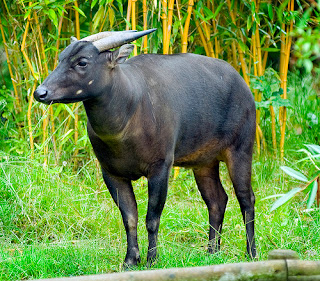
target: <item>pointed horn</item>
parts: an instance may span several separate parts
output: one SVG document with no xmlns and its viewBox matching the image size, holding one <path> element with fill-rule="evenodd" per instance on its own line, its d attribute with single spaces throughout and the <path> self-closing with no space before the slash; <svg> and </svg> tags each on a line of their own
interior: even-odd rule
<svg viewBox="0 0 320 281">
<path fill-rule="evenodd" d="M 156 28 L 152 29 L 138 32 L 131 32 L 123 34 L 119 33 L 112 36 L 103 38 L 94 42 L 93 43 L 96 48 L 101 52 L 114 48 L 121 46 L 127 43 L 129 43 L 139 38 L 155 31 L 157 29 Z"/>
<path fill-rule="evenodd" d="M 136 30 L 129 30 L 125 31 L 120 31 L 106 32 L 102 32 L 95 34 L 91 35 L 81 39 L 80 41 L 88 41 L 93 42 L 99 40 L 103 38 L 112 36 L 118 34 L 124 34 L 129 33 L 136 32 Z"/>
</svg>

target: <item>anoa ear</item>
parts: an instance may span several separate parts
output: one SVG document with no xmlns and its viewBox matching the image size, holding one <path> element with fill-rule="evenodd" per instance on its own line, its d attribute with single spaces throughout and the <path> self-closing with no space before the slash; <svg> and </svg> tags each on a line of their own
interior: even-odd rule
<svg viewBox="0 0 320 281">
<path fill-rule="evenodd" d="M 126 44 L 124 45 L 123 45 L 119 48 L 117 53 L 115 55 L 113 60 L 115 64 L 120 64 L 124 62 L 126 62 L 125 61 L 131 53 L 134 47 L 134 45 L 132 44 Z"/>
<path fill-rule="evenodd" d="M 73 36 L 72 35 L 70 39 L 71 43 L 78 41 L 79 40 L 75 37 Z"/>
</svg>

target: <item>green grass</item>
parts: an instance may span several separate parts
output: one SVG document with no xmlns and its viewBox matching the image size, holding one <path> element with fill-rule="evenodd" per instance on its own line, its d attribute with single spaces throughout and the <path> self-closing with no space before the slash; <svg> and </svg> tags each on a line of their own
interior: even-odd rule
<svg viewBox="0 0 320 281">
<path fill-rule="evenodd" d="M 120 214 L 101 181 L 92 182 L 94 165 L 89 165 L 77 175 L 66 165 L 60 173 L 54 170 L 44 171 L 42 166 L 29 160 L 2 155 L 0 166 L 1 191 L 0 214 L 1 222 L 0 280 L 12 280 L 92 274 L 122 271 L 121 265 L 126 252 L 126 238 Z M 159 237 L 159 259 L 154 268 L 183 267 L 246 261 L 245 254 L 245 231 L 237 201 L 224 165 L 222 165 L 222 180 L 229 197 L 224 223 L 221 252 L 215 256 L 206 254 L 208 224 L 207 211 L 195 184 L 191 171 L 182 169 L 177 179 L 171 179 L 167 202 L 162 216 Z M 270 209 L 273 199 L 263 200 L 265 197 L 288 190 L 293 182 L 283 176 L 280 171 L 278 162 L 269 158 L 257 157 L 254 162 L 253 186 L 256 196 L 256 234 L 258 253 L 258 260 L 265 260 L 269 251 L 276 248 L 289 248 L 297 251 L 302 259 L 319 259 L 320 255 L 319 245 L 320 241 L 319 227 L 320 223 L 320 214 L 318 209 L 306 213 L 302 195 L 286 206 L 270 214 Z M 147 189 L 146 180 L 142 179 L 135 184 L 139 213 L 138 231 L 142 262 L 137 269 L 146 269 L 147 234 L 144 223 L 147 205 Z"/>
<path fill-rule="evenodd" d="M 111 272 L 119 272 L 126 252 L 126 237 L 120 214 L 112 200 L 104 184 L 91 154 L 87 163 L 80 168 L 66 162 L 58 166 L 51 165 L 44 170 L 40 156 L 31 161 L 28 157 L 10 155 L 4 148 L 0 155 L 0 280 L 15 280 L 84 275 Z M 247 261 L 245 255 L 245 231 L 238 203 L 224 164 L 221 164 L 221 179 L 229 198 L 223 228 L 221 252 L 214 255 L 207 254 L 208 212 L 199 193 L 190 170 L 181 169 L 177 179 L 170 178 L 168 197 L 161 220 L 159 236 L 159 259 L 154 267 L 162 268 L 196 266 Z M 270 250 L 278 248 L 287 248 L 297 251 L 301 259 L 320 260 L 320 211 L 314 205 L 312 210 L 306 211 L 305 194 L 300 194 L 287 204 L 273 212 L 269 211 L 276 198 L 264 199 L 271 195 L 285 193 L 300 183 L 284 175 L 279 168 L 281 164 L 270 149 L 260 156 L 254 155 L 252 184 L 256 197 L 256 240 L 259 260 L 265 260 Z M 318 143 L 319 125 L 311 124 L 307 114 L 311 112 L 319 117 L 319 101 L 308 98 L 314 94 L 310 89 L 310 79 L 293 77 L 291 83 L 293 109 L 288 110 L 288 126 L 286 147 L 285 164 L 293 167 L 301 155 L 296 152 L 305 143 Z M 134 185 L 139 214 L 138 234 L 142 262 L 137 269 L 146 269 L 147 241 L 147 232 L 145 228 L 145 220 L 147 205 L 147 183 L 145 179 L 139 179 Z M 264 121 L 267 126 L 269 117 L 265 115 Z M 308 172 L 308 167 L 304 166 L 302 172 Z M 297 132 L 297 126 L 301 126 L 302 130 Z"/>
</svg>

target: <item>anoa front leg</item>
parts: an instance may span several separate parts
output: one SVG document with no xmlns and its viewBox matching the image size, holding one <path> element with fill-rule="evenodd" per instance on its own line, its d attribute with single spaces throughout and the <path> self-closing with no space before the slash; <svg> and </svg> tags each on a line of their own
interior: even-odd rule
<svg viewBox="0 0 320 281">
<path fill-rule="evenodd" d="M 117 178 L 110 175 L 102 169 L 103 177 L 106 184 L 114 201 L 119 208 L 121 213 L 127 237 L 127 251 L 126 256 L 124 262 L 124 267 L 128 267 L 135 266 L 140 262 L 140 257 L 138 244 L 137 239 L 137 228 L 138 216 L 137 205 L 131 182 L 132 181 L 121 178 Z"/>
<path fill-rule="evenodd" d="M 146 226 L 148 233 L 148 240 L 149 242 L 147 258 L 147 267 L 151 266 L 154 262 L 157 256 L 157 241 L 160 219 L 165 203 L 167 194 L 169 173 L 172 166 L 171 161 L 169 164 L 165 161 L 159 161 L 153 165 L 150 171 L 148 178 L 148 209 L 146 219 Z"/>
</svg>

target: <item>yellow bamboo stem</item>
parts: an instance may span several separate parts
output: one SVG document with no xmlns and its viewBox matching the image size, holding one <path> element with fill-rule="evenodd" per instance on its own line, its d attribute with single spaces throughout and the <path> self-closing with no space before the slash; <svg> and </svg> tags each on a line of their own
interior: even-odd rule
<svg viewBox="0 0 320 281">
<path fill-rule="evenodd" d="M 180 5 L 179 0 L 176 0 L 177 16 L 178 14 L 179 23 L 180 31 L 181 39 L 183 36 L 183 27 L 181 23 L 182 19 L 180 11 Z"/>
<path fill-rule="evenodd" d="M 34 17 L 36 24 L 36 26 L 39 38 L 40 46 L 40 54 L 42 58 L 44 64 L 45 72 L 46 77 L 48 74 L 48 69 L 47 62 L 45 54 L 44 44 L 43 39 L 39 22 L 38 17 L 36 13 L 34 13 Z"/>
<path fill-rule="evenodd" d="M 12 83 L 14 91 L 15 100 L 18 113 L 19 112 L 21 112 L 21 106 L 19 97 L 16 84 L 15 78 L 13 74 L 9 57 L 9 54 L 6 41 L 4 32 L 1 20 L 1 16 L 0 18 L 0 28 L 3 41 L 5 51 L 6 55 L 6 59 L 10 76 Z"/>
<path fill-rule="evenodd" d="M 201 21 L 201 25 L 203 26 L 205 36 L 207 43 L 207 44 L 209 51 L 209 56 L 215 58 L 212 42 L 210 40 L 211 35 L 210 32 L 210 28 L 204 20 L 202 23 Z M 203 17 L 203 13 L 201 11 L 201 13 Z"/>
<path fill-rule="evenodd" d="M 28 128 L 29 138 L 31 153 L 31 159 L 34 159 L 34 142 L 32 129 L 31 112 L 33 101 L 33 94 L 35 90 L 37 85 L 37 81 L 35 80 L 33 85 L 32 90 L 29 97 L 28 107 L 27 116 Z"/>
<path fill-rule="evenodd" d="M 132 23 L 132 30 L 136 30 L 136 1 L 138 0 L 132 0 L 132 13 L 131 17 Z M 133 55 L 136 56 L 137 56 L 137 47 L 138 46 L 134 45 Z"/>
<path fill-rule="evenodd" d="M 38 79 L 37 76 L 36 76 L 31 63 L 29 58 L 25 50 L 26 39 L 29 29 L 30 22 L 29 17 L 28 18 L 25 29 L 21 46 L 21 51 L 25 59 L 34 79 L 36 80 Z"/>
<path fill-rule="evenodd" d="M 217 58 L 218 58 L 220 51 L 220 47 L 217 35 L 214 39 L 215 45 L 214 43 L 215 49 L 215 54 Z M 214 34 L 217 33 L 217 24 L 218 22 L 217 17 L 216 19 L 212 19 L 213 32 Z M 212 10 L 213 14 L 215 11 L 214 6 L 214 2 L 213 0 L 211 4 L 212 6 Z M 219 15 L 216 16 L 219 17 Z"/>
<path fill-rule="evenodd" d="M 169 49 L 171 34 L 172 25 L 173 17 L 173 12 L 174 0 L 169 0 L 168 9 L 168 17 L 167 30 L 166 41 L 167 41 L 165 45 L 167 47 L 164 49 L 164 53 L 169 53 Z"/>
<path fill-rule="evenodd" d="M 63 21 L 64 17 L 64 11 L 63 11 L 59 21 L 58 28 L 58 39 L 56 45 L 56 51 L 55 56 L 53 69 L 54 67 L 55 69 L 58 63 L 59 48 L 60 44 L 60 38 L 62 26 Z"/>
<path fill-rule="evenodd" d="M 272 136 L 272 140 L 274 153 L 276 154 L 277 150 L 276 132 L 276 119 L 274 109 L 272 105 L 269 106 L 271 117 L 271 121 L 272 125 L 271 123 L 272 128 L 271 126 Z"/>
<path fill-rule="evenodd" d="M 132 0 L 128 0 L 127 13 L 126 22 L 127 20 L 126 26 L 126 30 L 129 30 L 129 25 L 131 12 Z"/>
<path fill-rule="evenodd" d="M 192 12 L 194 3 L 193 0 L 189 0 L 188 2 L 187 17 L 185 22 L 184 31 L 183 29 L 182 46 L 182 53 L 186 53 L 187 52 L 188 38 L 189 26 Z"/>
<path fill-rule="evenodd" d="M 244 59 L 243 52 L 239 43 L 237 41 L 239 55 L 240 65 L 241 63 L 241 68 L 243 73 L 243 77 L 248 86 L 250 85 L 250 82 L 249 77 L 247 73 L 247 67 Z M 236 25 L 235 17 L 234 12 L 235 11 L 231 10 L 231 4 L 230 0 L 227 0 L 227 4 L 229 9 L 230 15 L 233 23 Z M 240 33 L 240 40 L 244 40 L 243 39 Z"/>
<path fill-rule="evenodd" d="M 147 4 L 146 0 L 143 0 L 143 29 L 146 30 L 147 30 Z M 147 53 L 148 52 L 147 47 L 147 36 L 144 36 L 142 40 L 143 40 L 143 53 Z"/>
<path fill-rule="evenodd" d="M 199 24 L 198 20 L 195 20 L 196 26 L 198 30 L 200 37 L 201 40 L 206 53 L 206 56 L 210 56 L 210 52 L 208 48 L 206 40 L 201 28 L 200 24 Z"/>
<path fill-rule="evenodd" d="M 78 114 L 78 110 L 76 110 L 75 113 L 74 134 L 74 140 L 75 146 L 77 146 L 79 133 L 78 132 L 78 121 L 79 117 Z M 76 22 L 75 28 L 76 36 L 79 41 L 80 38 L 80 28 L 79 13 L 76 9 L 75 11 L 75 24 Z M 76 148 L 73 156 L 76 157 L 78 153 L 78 149 Z M 74 3 L 77 8 L 78 8 L 78 4 L 76 0 Z M 75 163 L 77 162 L 75 159 Z"/>
<path fill-rule="evenodd" d="M 240 70 L 237 59 L 238 55 L 235 42 L 234 40 L 231 44 L 232 52 L 232 57 L 233 65 L 238 72 Z"/>
<path fill-rule="evenodd" d="M 169 44 L 167 47 L 168 42 L 167 38 L 168 34 L 167 35 L 168 30 L 167 25 L 168 25 L 167 10 L 167 0 L 163 0 L 161 1 L 162 5 L 162 12 L 161 17 L 162 21 L 163 35 L 163 54 L 168 54 L 169 46 Z"/>
<path fill-rule="evenodd" d="M 258 128 L 259 127 L 260 129 L 260 111 L 258 108 L 256 111 L 256 128 L 257 126 L 256 132 L 257 152 L 259 156 L 261 152 L 261 143 L 260 134 Z M 256 62 L 257 58 L 256 50 L 257 52 L 256 43 L 257 43 L 256 38 L 256 34 L 252 34 L 252 38 L 251 43 L 252 41 L 253 60 L 254 76 L 258 76 L 257 66 Z M 254 89 L 253 91 L 254 93 L 254 97 L 256 101 L 260 101 L 259 99 L 259 95 L 258 90 Z"/>
<path fill-rule="evenodd" d="M 283 99 L 287 99 L 287 78 L 288 66 L 289 62 L 291 45 L 292 41 L 292 37 L 290 36 L 293 28 L 293 22 L 291 19 L 290 24 L 291 25 L 287 27 L 285 45 L 283 46 L 284 54 L 282 61 L 282 70 L 281 68 L 282 73 Z M 281 121 L 282 119 L 280 146 L 280 157 L 282 161 L 284 157 L 285 129 L 286 131 L 286 120 L 287 114 L 286 107 L 282 107 L 282 112 Z M 288 10 L 293 12 L 294 8 L 294 0 L 290 0 L 288 4 Z"/>
</svg>

